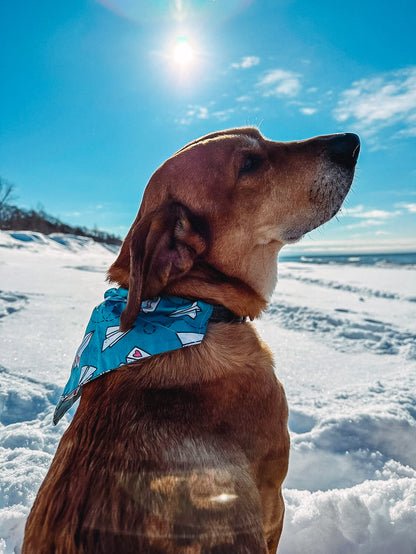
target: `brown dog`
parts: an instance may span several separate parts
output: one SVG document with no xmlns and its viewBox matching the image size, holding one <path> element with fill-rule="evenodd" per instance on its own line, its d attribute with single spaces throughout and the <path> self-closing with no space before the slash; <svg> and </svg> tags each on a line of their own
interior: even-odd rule
<svg viewBox="0 0 416 554">
<path fill-rule="evenodd" d="M 77 412 L 62 439 L 50 469 L 42 485 L 27 522 L 22 554 L 123 553 L 215 554 L 219 553 L 275 553 L 281 533 L 284 507 L 280 489 L 287 470 L 289 447 L 286 398 L 274 374 L 272 356 L 249 322 L 211 322 L 202 344 L 148 358 L 100 377 L 85 386 Z M 359 138 L 351 134 L 325 136 L 299 142 L 281 143 L 266 140 L 254 127 L 217 132 L 187 145 L 158 169 L 147 186 L 140 210 L 109 273 L 109 279 L 129 289 L 128 304 L 122 315 L 122 331 L 132 327 L 143 299 L 162 294 L 197 299 L 224 306 L 239 316 L 255 319 L 265 308 L 276 282 L 276 258 L 280 248 L 330 219 L 338 211 L 350 187 L 359 150 Z"/>
</svg>

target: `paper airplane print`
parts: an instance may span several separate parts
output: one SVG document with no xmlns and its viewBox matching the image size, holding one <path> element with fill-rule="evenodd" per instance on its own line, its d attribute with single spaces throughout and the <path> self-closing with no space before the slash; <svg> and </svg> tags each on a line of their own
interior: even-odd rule
<svg viewBox="0 0 416 554">
<path fill-rule="evenodd" d="M 85 335 L 76 353 L 74 361 L 72 366 L 72 370 L 79 368 L 80 359 L 83 353 L 87 347 L 95 331 L 91 331 Z"/>
<path fill-rule="evenodd" d="M 78 383 L 78 387 L 83 385 L 90 380 L 91 380 L 93 375 L 97 369 L 96 367 L 88 365 L 81 367 L 81 371 L 80 378 Z"/>
<path fill-rule="evenodd" d="M 111 347 L 115 344 L 130 331 L 122 332 L 118 325 L 116 326 L 111 326 L 106 329 L 105 335 L 106 337 L 102 344 L 102 352 L 104 352 L 107 348 Z"/>
<path fill-rule="evenodd" d="M 151 354 L 143 350 L 138 347 L 134 347 L 131 351 L 127 356 L 126 359 L 126 363 L 128 364 L 150 356 Z"/>
<path fill-rule="evenodd" d="M 201 343 L 203 338 L 204 338 L 204 334 L 199 333 L 187 332 L 179 332 L 177 333 L 176 334 L 180 341 L 183 346 L 188 346 Z"/>
<path fill-rule="evenodd" d="M 185 316 L 189 316 L 190 318 L 195 319 L 197 315 L 197 313 L 202 311 L 200 307 L 198 306 L 198 302 L 195 301 L 191 306 L 186 306 L 188 307 L 178 309 L 173 312 L 168 316 L 178 318 Z"/>
<path fill-rule="evenodd" d="M 145 313 L 149 313 L 154 312 L 157 308 L 161 300 L 161 298 L 159 297 L 155 297 L 157 298 L 145 300 L 141 305 L 141 311 Z"/>
</svg>

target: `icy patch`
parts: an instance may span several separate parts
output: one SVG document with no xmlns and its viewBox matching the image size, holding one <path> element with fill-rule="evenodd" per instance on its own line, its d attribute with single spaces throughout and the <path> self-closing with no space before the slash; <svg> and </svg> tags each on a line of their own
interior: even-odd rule
<svg viewBox="0 0 416 554">
<path fill-rule="evenodd" d="M 11 232 L 9 233 L 11 237 L 19 241 L 26 242 L 31 242 L 43 244 L 47 244 L 46 236 L 41 233 L 34 232 L 30 231 L 22 231 L 20 232 Z"/>
<path fill-rule="evenodd" d="M 72 251 L 77 251 L 86 247 L 96 246 L 99 248 L 103 248 L 111 252 L 117 253 L 120 248 L 120 245 L 112 245 L 104 243 L 94 241 L 92 238 L 68 234 L 58 233 L 52 233 L 46 237 Z"/>
<path fill-rule="evenodd" d="M 5 317 L 22 309 L 25 305 L 28 299 L 26 295 L 12 292 L 0 291 L 0 318 Z"/>
<path fill-rule="evenodd" d="M 62 245 L 67 247 L 72 248 L 76 245 L 81 246 L 81 247 L 94 242 L 92 238 L 80 236 L 69 234 L 53 233 L 47 236 L 54 241 Z"/>
</svg>

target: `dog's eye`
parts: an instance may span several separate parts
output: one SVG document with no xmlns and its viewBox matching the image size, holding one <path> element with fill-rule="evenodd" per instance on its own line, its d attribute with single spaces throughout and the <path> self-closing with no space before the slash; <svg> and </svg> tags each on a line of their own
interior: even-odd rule
<svg viewBox="0 0 416 554">
<path fill-rule="evenodd" d="M 244 175 L 253 172 L 258 169 L 262 162 L 262 158 L 259 155 L 255 154 L 248 154 L 243 160 L 243 162 L 239 172 L 239 177 L 243 176 Z"/>
</svg>

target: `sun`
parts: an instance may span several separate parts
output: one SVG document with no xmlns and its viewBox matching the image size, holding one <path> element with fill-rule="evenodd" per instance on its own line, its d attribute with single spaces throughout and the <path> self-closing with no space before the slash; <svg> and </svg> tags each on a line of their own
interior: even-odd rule
<svg viewBox="0 0 416 554">
<path fill-rule="evenodd" d="M 176 41 L 173 52 L 173 59 L 176 64 L 184 67 L 190 65 L 193 61 L 195 57 L 195 53 L 194 49 L 192 45 L 186 37 L 182 36 L 176 39 Z"/>
</svg>

